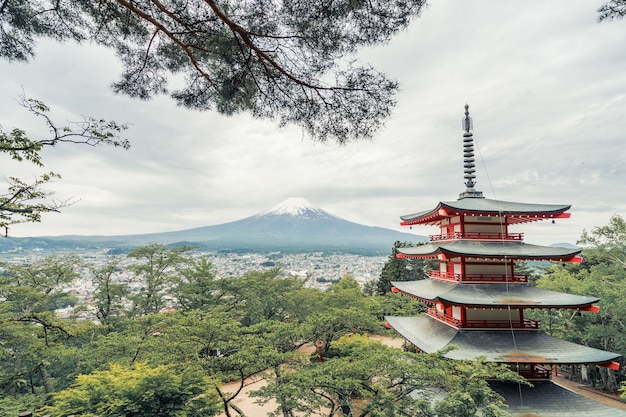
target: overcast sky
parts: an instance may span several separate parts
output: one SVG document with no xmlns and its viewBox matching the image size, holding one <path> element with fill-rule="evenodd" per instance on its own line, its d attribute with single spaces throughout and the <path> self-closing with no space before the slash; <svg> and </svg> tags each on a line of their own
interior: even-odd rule
<svg viewBox="0 0 626 417">
<path fill-rule="evenodd" d="M 172 231 L 223 223 L 254 215 L 290 197 L 303 197 L 334 215 L 363 224 L 407 231 L 399 226 L 399 216 L 432 208 L 440 201 L 455 200 L 464 189 L 461 119 L 467 102 L 473 119 L 477 154 L 477 187 L 486 197 L 512 201 L 572 205 L 571 219 L 517 226 L 529 243 L 575 242 L 583 230 L 606 224 L 612 214 L 626 215 L 626 20 L 598 23 L 596 10 L 604 1 L 577 0 L 461 1 L 432 1 L 410 28 L 387 45 L 360 53 L 358 57 L 399 81 L 401 88 L 393 115 L 373 141 L 342 145 L 313 143 L 298 127 L 284 128 L 243 115 L 229 117 L 180 109 L 166 96 L 145 103 L 113 94 L 108 85 L 116 80 L 121 68 L 113 53 L 97 47 L 41 42 L 34 61 L 25 65 L 0 61 L 0 122 L 5 130 L 20 126 L 35 136 L 46 131 L 14 101 L 24 88 L 27 96 L 44 100 L 53 110 L 53 117 L 62 122 L 88 115 L 130 123 L 131 150 L 66 146 L 45 150 L 46 169 L 60 173 L 64 177 L 52 186 L 58 199 L 73 197 L 81 200 L 59 214 L 45 214 L 42 223 L 11 226 L 11 236 L 126 234 Z M 4 178 L 17 174 L 26 180 L 43 171 L 26 163 L 17 164 L 3 157 L 1 173 Z M 412 232 L 420 234 L 434 233 L 431 229 L 417 227 Z"/>
</svg>

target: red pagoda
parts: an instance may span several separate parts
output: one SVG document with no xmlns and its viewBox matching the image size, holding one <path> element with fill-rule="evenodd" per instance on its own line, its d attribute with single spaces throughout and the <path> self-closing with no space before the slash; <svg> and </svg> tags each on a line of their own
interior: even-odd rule
<svg viewBox="0 0 626 417">
<path fill-rule="evenodd" d="M 438 269 L 430 271 L 428 279 L 404 282 L 392 282 L 393 291 L 415 298 L 427 304 L 426 315 L 411 317 L 386 317 L 387 325 L 396 331 L 419 351 L 430 353 L 451 346 L 457 347 L 444 354 L 450 359 L 467 360 L 485 357 L 487 361 L 509 364 L 527 378 L 534 381 L 549 380 L 554 365 L 592 364 L 617 369 L 620 365 L 613 361 L 621 355 L 557 339 L 542 332 L 539 322 L 527 319 L 525 313 L 529 309 L 567 309 L 576 312 L 598 312 L 597 298 L 549 291 L 529 285 L 528 276 L 516 272 L 516 263 L 531 260 L 569 262 L 580 262 L 579 249 L 541 246 L 523 243 L 523 233 L 511 233 L 509 226 L 543 220 L 570 218 L 570 205 L 518 203 L 485 198 L 480 191 L 475 190 L 475 172 L 472 123 L 466 104 L 463 122 L 464 174 L 466 189 L 456 201 L 441 201 L 432 209 L 401 217 L 403 226 L 432 225 L 439 226 L 440 234 L 432 235 L 428 243 L 419 246 L 398 248 L 398 258 L 434 258 L 438 260 Z"/>
</svg>

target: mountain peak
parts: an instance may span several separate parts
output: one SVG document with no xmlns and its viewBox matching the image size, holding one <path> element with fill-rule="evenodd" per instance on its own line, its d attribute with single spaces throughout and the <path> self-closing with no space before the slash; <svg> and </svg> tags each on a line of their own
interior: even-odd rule
<svg viewBox="0 0 626 417">
<path fill-rule="evenodd" d="M 283 215 L 300 216 L 309 211 L 319 212 L 323 212 L 320 208 L 316 206 L 304 198 L 300 197 L 293 197 L 287 199 L 275 206 L 259 214 L 262 215 Z"/>
</svg>

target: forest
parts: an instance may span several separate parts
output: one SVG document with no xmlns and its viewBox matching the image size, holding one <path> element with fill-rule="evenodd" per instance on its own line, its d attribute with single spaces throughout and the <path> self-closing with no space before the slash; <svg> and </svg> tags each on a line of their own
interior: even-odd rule
<svg viewBox="0 0 626 417">
<path fill-rule="evenodd" d="M 388 281 L 423 278 L 428 262 L 395 258 L 397 242 L 379 278 L 363 288 L 348 274 L 326 291 L 306 287 L 306 280 L 282 275 L 278 267 L 233 278 L 217 277 L 209 260 L 189 246 L 169 247 L 155 244 L 137 248 L 125 256 L 111 257 L 106 265 L 97 267 L 81 261 L 77 256 L 49 256 L 27 264 L 3 264 L 0 276 L 0 415 L 13 416 L 30 409 L 38 416 L 245 416 L 235 402 L 249 381 L 263 379 L 268 383 L 251 394 L 261 403 L 276 402 L 275 416 L 381 416 L 385 415 L 450 416 L 505 416 L 501 399 L 490 389 L 485 379 L 493 377 L 526 383 L 505 367 L 493 363 L 449 361 L 442 357 L 443 352 L 423 355 L 384 345 L 368 336 L 392 333 L 385 329 L 383 315 L 414 315 L 422 312 L 421 303 L 388 291 Z M 536 311 L 545 332 L 579 343 L 620 353 L 626 352 L 626 340 L 623 319 L 626 314 L 626 222 L 616 214 L 607 225 L 584 232 L 578 243 L 583 248 L 584 262 L 573 266 L 559 264 L 534 272 L 533 285 L 560 291 L 601 297 L 599 314 L 572 315 L 570 311 Z M 88 274 L 94 285 L 93 300 L 87 305 L 76 305 L 76 318 L 58 318 L 55 309 L 73 303 L 70 284 L 81 274 Z M 589 379 L 611 391 L 619 391 L 624 373 L 595 367 L 587 372 Z M 112 279 L 121 273 L 131 282 L 141 282 L 141 291 L 130 292 L 129 284 Z M 89 309 L 98 320 L 78 320 L 81 310 Z M 303 353 L 302 346 L 314 346 L 313 352 Z"/>
</svg>

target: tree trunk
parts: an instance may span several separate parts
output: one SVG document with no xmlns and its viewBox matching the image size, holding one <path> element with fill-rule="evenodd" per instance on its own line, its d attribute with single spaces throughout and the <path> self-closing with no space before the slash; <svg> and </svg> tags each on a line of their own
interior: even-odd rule
<svg viewBox="0 0 626 417">
<path fill-rule="evenodd" d="M 53 390 L 50 380 L 49 375 L 49 374 L 45 365 L 40 363 L 39 367 L 39 371 L 41 376 L 45 391 L 48 394 L 54 391 Z"/>
<path fill-rule="evenodd" d="M 614 371 L 600 366 L 599 371 L 604 384 L 604 390 L 611 393 L 614 393 L 618 391 L 619 387 Z"/>
<path fill-rule="evenodd" d="M 580 369 L 581 371 L 581 379 L 584 384 L 588 384 L 589 380 L 588 373 L 588 366 L 584 364 L 582 364 Z"/>
</svg>

